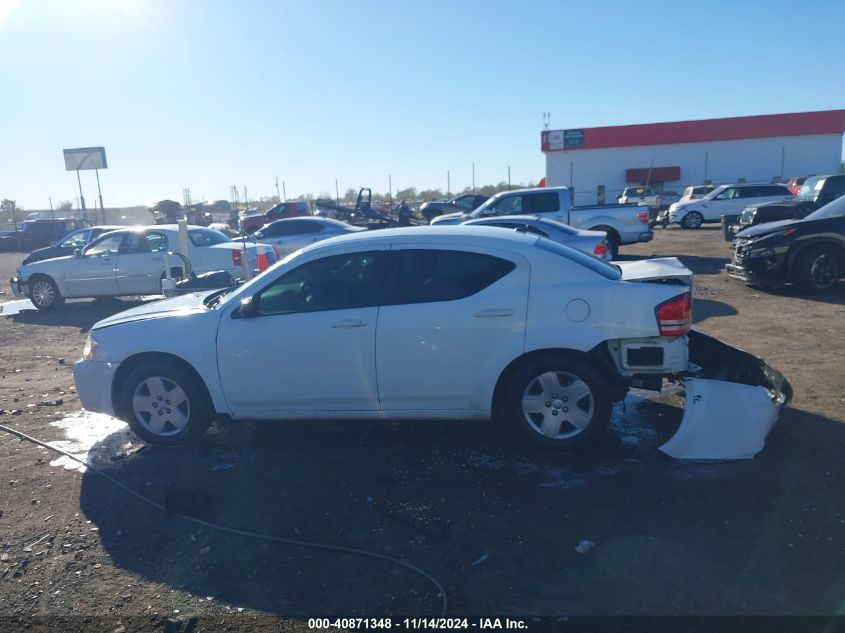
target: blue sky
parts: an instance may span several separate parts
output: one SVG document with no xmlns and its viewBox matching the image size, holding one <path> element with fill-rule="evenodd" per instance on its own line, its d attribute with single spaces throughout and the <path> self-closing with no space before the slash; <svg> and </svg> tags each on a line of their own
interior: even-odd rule
<svg viewBox="0 0 845 633">
<path fill-rule="evenodd" d="M 3 143 L 0 155 L 0 194 L 31 210 L 78 195 L 75 174 L 64 171 L 61 148 L 105 145 L 110 168 L 100 174 L 106 206 L 142 204 L 165 198 L 181 199 L 181 188 L 190 186 L 196 199 L 229 198 L 229 185 L 247 185 L 251 197 L 275 194 L 274 176 L 285 181 L 289 198 L 297 193 L 331 191 L 366 185 L 386 193 L 390 173 L 395 187 L 445 188 L 449 169 L 453 192 L 471 184 L 471 165 L 475 161 L 477 185 L 505 180 L 509 164 L 514 182 L 540 179 L 546 167 L 538 145 L 543 112 L 550 111 L 552 129 L 827 109 L 845 108 L 845 74 L 842 70 L 841 30 L 845 20 L 845 3 L 807 1 L 799 7 L 788 2 L 614 2 L 414 1 L 34 0 L 0 0 L 0 117 Z M 91 207 L 97 190 L 93 172 L 83 172 L 83 189 Z"/>
</svg>

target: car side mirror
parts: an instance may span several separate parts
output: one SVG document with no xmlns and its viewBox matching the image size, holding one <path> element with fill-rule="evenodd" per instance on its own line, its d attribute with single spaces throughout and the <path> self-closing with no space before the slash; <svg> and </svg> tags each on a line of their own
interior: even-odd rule
<svg viewBox="0 0 845 633">
<path fill-rule="evenodd" d="M 241 300 L 241 304 L 232 314 L 232 318 L 249 318 L 257 316 L 260 302 L 259 296 L 256 294 Z"/>
</svg>

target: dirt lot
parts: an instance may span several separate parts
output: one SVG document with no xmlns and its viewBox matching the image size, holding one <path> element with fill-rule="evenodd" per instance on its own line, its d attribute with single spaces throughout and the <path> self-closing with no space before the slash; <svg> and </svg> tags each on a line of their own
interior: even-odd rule
<svg viewBox="0 0 845 633">
<path fill-rule="evenodd" d="M 749 289 L 723 274 L 730 248 L 715 228 L 692 232 L 658 229 L 653 243 L 623 248 L 625 257 L 678 255 L 696 274 L 695 327 L 766 359 L 791 380 L 796 398 L 770 434 L 765 450 L 753 460 L 729 463 L 685 463 L 672 460 L 655 450 L 679 425 L 682 401 L 673 391 L 649 400 L 635 394 L 615 409 L 612 430 L 596 449 L 573 454 L 547 454 L 510 446 L 504 435 L 484 425 L 449 423 L 245 424 L 214 429 L 197 447 L 163 449 L 143 447 L 121 428 L 98 440 L 92 451 L 98 467 L 153 500 L 207 521 L 266 534 L 372 550 L 422 567 L 446 587 L 450 614 L 841 614 L 845 585 L 845 512 L 841 484 L 845 476 L 845 370 L 845 287 L 822 299 Z M 0 432 L 0 611 L 5 617 L 60 616 L 84 630 L 106 630 L 98 615 L 161 631 L 163 617 L 190 612 L 235 631 L 260 626 L 264 614 L 291 616 L 335 614 L 437 614 L 441 603 L 431 582 L 396 565 L 356 556 L 301 548 L 225 533 L 178 518 L 144 504 L 91 471 L 68 470 L 45 450 Z M 132 303 L 82 301 L 55 315 L 28 313 L 0 318 L 0 423 L 78 451 L 84 417 L 66 431 L 55 425 L 80 409 L 70 370 L 92 323 Z M 0 278 L 9 279 L 20 256 L 1 255 Z M 583 555 L 574 548 L 584 539 L 596 545 Z"/>
</svg>

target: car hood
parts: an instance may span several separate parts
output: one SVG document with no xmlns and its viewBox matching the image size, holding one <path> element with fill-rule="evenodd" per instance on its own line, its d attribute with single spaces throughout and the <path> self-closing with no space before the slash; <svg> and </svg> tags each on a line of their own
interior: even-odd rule
<svg viewBox="0 0 845 633">
<path fill-rule="evenodd" d="M 58 247 L 54 246 L 50 246 L 42 248 L 30 252 L 23 260 L 22 265 L 49 258 L 52 253 L 59 251 Z"/>
<path fill-rule="evenodd" d="M 693 273 L 677 257 L 667 257 L 633 261 L 614 261 L 613 264 L 619 268 L 624 281 L 644 282 L 668 279 L 678 279 L 690 287 L 693 282 Z"/>
<path fill-rule="evenodd" d="M 788 226 L 794 225 L 801 220 L 784 220 L 759 224 L 743 230 L 736 234 L 736 238 L 747 238 L 754 237 L 770 233 L 776 232 Z"/>
<path fill-rule="evenodd" d="M 458 223 L 471 217 L 471 214 L 460 212 L 451 213 L 438 216 L 432 219 L 432 224 L 437 223 L 443 223 L 447 222 L 452 223 Z"/>
<path fill-rule="evenodd" d="M 204 298 L 218 290 L 206 290 L 172 298 L 155 301 L 121 312 L 95 323 L 92 327 L 92 331 L 116 325 L 158 318 L 187 315 L 206 312 L 208 310 L 203 303 Z"/>
</svg>

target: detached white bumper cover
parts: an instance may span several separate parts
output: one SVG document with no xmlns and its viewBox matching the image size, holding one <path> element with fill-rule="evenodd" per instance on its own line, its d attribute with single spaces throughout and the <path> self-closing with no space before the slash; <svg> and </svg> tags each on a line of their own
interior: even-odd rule
<svg viewBox="0 0 845 633">
<path fill-rule="evenodd" d="M 114 412 L 111 397 L 111 387 L 115 370 L 117 366 L 109 362 L 78 360 L 73 367 L 73 371 L 77 394 L 84 409 L 93 412 L 102 413 L 113 416 Z"/>
<path fill-rule="evenodd" d="M 701 368 L 700 377 L 685 379 L 686 400 L 684 417 L 676 434 L 659 449 L 677 459 L 749 459 L 762 450 L 767 436 L 782 409 L 788 405 L 792 396 L 792 388 L 784 376 L 761 359 L 694 330 L 689 333 L 689 359 L 691 364 Z"/>
</svg>

